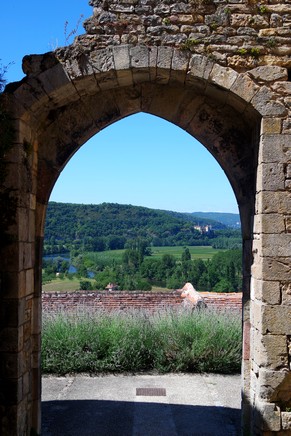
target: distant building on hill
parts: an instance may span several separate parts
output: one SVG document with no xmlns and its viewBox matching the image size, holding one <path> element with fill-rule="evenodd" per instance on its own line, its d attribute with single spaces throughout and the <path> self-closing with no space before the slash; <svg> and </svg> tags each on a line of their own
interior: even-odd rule
<svg viewBox="0 0 291 436">
<path fill-rule="evenodd" d="M 195 224 L 194 229 L 198 231 L 202 234 L 210 233 L 212 231 L 212 227 L 211 225 L 199 226 L 201 225 L 196 225 Z"/>
</svg>

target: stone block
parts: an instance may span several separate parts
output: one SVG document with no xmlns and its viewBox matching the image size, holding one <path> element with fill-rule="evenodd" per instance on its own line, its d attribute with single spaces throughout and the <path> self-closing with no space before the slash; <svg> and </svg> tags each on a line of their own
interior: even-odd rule
<svg viewBox="0 0 291 436">
<path fill-rule="evenodd" d="M 181 127 L 182 128 L 187 129 L 188 126 L 192 119 L 198 111 L 200 107 L 203 102 L 203 98 L 199 96 L 193 95 L 192 93 L 188 92 L 187 93 L 184 97 L 183 101 L 182 101 L 176 114 L 175 123 Z"/>
<path fill-rule="evenodd" d="M 42 310 L 41 301 L 41 297 L 35 298 L 37 297 L 33 298 L 32 307 L 32 328 L 33 334 L 40 334 L 42 325 L 41 322 L 41 308 Z"/>
<path fill-rule="evenodd" d="M 18 214 L 17 212 L 18 217 L 19 227 L 19 240 L 23 242 L 27 242 L 29 239 L 29 210 L 26 208 L 18 208 Z"/>
<path fill-rule="evenodd" d="M 265 214 L 273 213 L 289 215 L 291 208 L 291 193 L 287 191 L 270 192 L 268 191 L 261 191 L 256 194 L 256 214 Z"/>
<path fill-rule="evenodd" d="M 282 425 L 282 429 L 285 430 L 289 430 L 291 433 L 291 412 L 281 412 Z"/>
<path fill-rule="evenodd" d="M 286 282 L 281 284 L 282 303 L 282 305 L 291 305 L 291 284 L 290 282 Z"/>
<path fill-rule="evenodd" d="M 264 191 L 262 190 L 271 191 L 275 191 L 284 190 L 285 183 L 284 164 L 275 162 L 273 163 L 267 163 L 259 164 L 257 168 L 257 191 Z"/>
<path fill-rule="evenodd" d="M 37 115 L 39 109 L 49 102 L 49 96 L 45 92 L 41 85 L 34 77 L 30 77 L 25 84 L 17 88 L 17 89 L 14 93 L 16 100 L 14 106 L 16 106 L 20 115 L 22 112 L 21 106 L 27 109 L 31 111 Z M 21 105 L 22 106 L 17 105 L 17 102 L 21 102 Z M 23 119 L 23 113 L 21 117 Z"/>
<path fill-rule="evenodd" d="M 156 79 L 159 83 L 163 84 L 167 84 L 169 82 L 170 76 L 170 72 L 172 61 L 173 54 L 174 50 L 170 47 L 163 46 L 159 47 L 158 46 L 157 61 L 157 74 Z"/>
<path fill-rule="evenodd" d="M 24 396 L 28 394 L 30 392 L 31 384 L 31 377 L 30 372 L 25 372 L 27 373 L 23 374 L 22 379 L 23 386 L 22 387 L 23 394 Z"/>
<path fill-rule="evenodd" d="M 263 258 L 261 262 L 261 271 L 263 276 L 266 281 L 273 280 L 277 281 L 278 280 L 287 281 L 290 279 L 291 269 L 291 264 L 290 257 L 273 258 Z"/>
<path fill-rule="evenodd" d="M 272 213 L 274 214 L 263 214 L 255 215 L 254 220 L 254 233 L 262 234 L 266 233 L 267 234 L 278 234 L 285 233 L 286 230 L 284 216 L 280 214 Z"/>
<path fill-rule="evenodd" d="M 281 428 L 281 419 L 280 412 L 275 405 L 275 404 L 259 401 L 256 402 L 257 412 L 257 416 L 261 422 L 261 429 L 270 431 L 275 432 L 279 431 Z"/>
<path fill-rule="evenodd" d="M 37 75 L 37 79 L 45 91 L 49 98 L 53 100 L 55 104 L 64 104 L 66 100 L 70 99 L 77 99 L 76 90 L 70 78 L 69 73 L 63 65 L 60 63 L 49 69 Z M 78 61 L 80 71 L 81 69 L 84 76 L 84 69 L 87 75 L 91 68 L 89 64 L 87 58 L 85 62 L 84 57 L 80 57 Z M 84 65 L 79 65 L 82 61 L 86 64 Z"/>
<path fill-rule="evenodd" d="M 93 50 L 90 53 L 90 63 L 92 66 L 93 70 L 95 74 L 107 72 L 115 69 L 114 59 L 113 52 L 111 48 L 105 48 L 107 49 Z"/>
<path fill-rule="evenodd" d="M 208 80 L 210 74 L 214 65 L 214 62 L 210 61 L 207 57 L 201 55 L 195 54 L 194 53 L 191 58 L 189 66 L 189 75 L 194 77 L 202 78 L 206 80 Z"/>
<path fill-rule="evenodd" d="M 270 257 L 282 257 L 287 258 L 289 255 L 291 259 L 291 233 L 285 234 L 264 234 L 261 241 L 260 246 L 260 255 Z M 291 266 L 291 260 L 290 261 L 290 268 Z"/>
<path fill-rule="evenodd" d="M 221 87 L 215 86 L 210 82 L 209 81 L 206 85 L 205 91 L 204 92 L 206 97 L 209 97 L 209 100 L 211 100 L 215 101 L 220 104 L 223 105 L 227 104 L 228 100 L 228 92 L 227 92 L 223 89 Z"/>
<path fill-rule="evenodd" d="M 170 81 L 178 81 L 184 83 L 186 78 L 187 73 L 190 60 L 190 55 L 188 52 L 182 51 L 175 49 L 173 55 L 171 67 Z"/>
<path fill-rule="evenodd" d="M 100 88 L 98 84 L 94 75 L 90 76 L 88 76 L 84 78 L 81 79 L 83 80 L 73 80 L 74 85 L 77 91 L 79 97 L 81 97 L 91 95 L 96 95 L 96 93 L 100 92 Z"/>
<path fill-rule="evenodd" d="M 20 351 L 23 347 L 23 329 L 22 327 L 18 328 L 9 327 L 7 328 L 3 328 L 0 333 L 0 351 L 3 352 L 16 352 Z"/>
<path fill-rule="evenodd" d="M 282 129 L 282 119 L 278 118 L 264 118 L 262 119 L 261 128 L 261 134 L 265 135 L 270 134 L 280 134 Z"/>
<path fill-rule="evenodd" d="M 227 104 L 234 109 L 237 113 L 242 114 L 246 114 L 247 108 L 247 102 L 243 100 L 237 95 L 231 92 L 229 92 L 227 96 Z"/>
<path fill-rule="evenodd" d="M 251 322 L 254 327 L 263 335 L 267 334 L 276 335 L 290 335 L 290 324 L 291 308 L 290 306 L 274 305 L 266 305 L 256 300 L 252 301 L 251 310 Z"/>
<path fill-rule="evenodd" d="M 268 163 L 275 162 L 284 164 L 291 159 L 291 135 L 286 134 L 282 135 L 278 134 L 274 135 L 262 135 L 261 140 L 259 151 L 259 163 Z M 268 122 L 266 119 L 266 123 Z"/>
<path fill-rule="evenodd" d="M 117 76 L 117 80 L 120 86 L 122 87 L 127 86 L 131 86 L 134 84 L 133 75 L 131 70 L 120 70 L 116 72 Z"/>
<path fill-rule="evenodd" d="M 150 113 L 154 113 L 159 116 L 170 121 L 172 121 L 176 114 L 180 105 L 181 101 L 183 101 L 185 90 L 183 93 L 175 88 L 168 88 L 167 91 L 163 92 L 158 96 L 157 95 L 153 95 L 149 108 Z"/>
<path fill-rule="evenodd" d="M 286 372 L 282 370 L 281 371 L 277 371 L 266 369 L 261 368 L 259 373 L 259 377 L 258 394 L 262 400 L 268 401 L 272 402 L 277 400 L 277 396 L 278 390 L 280 386 L 284 381 L 286 377 Z"/>
<path fill-rule="evenodd" d="M 278 101 L 271 99 L 274 97 L 268 87 L 262 86 L 254 96 L 251 101 L 253 106 L 262 116 L 275 117 L 283 117 L 287 115 L 287 110 L 283 104 Z"/>
<path fill-rule="evenodd" d="M 157 68 L 167 69 L 167 70 L 171 68 L 172 60 L 174 51 L 173 49 L 169 47 L 165 47 L 161 46 L 162 47 L 158 47 L 157 60 Z"/>
<path fill-rule="evenodd" d="M 253 69 L 249 71 L 248 72 L 249 75 L 256 80 L 260 80 L 264 82 L 273 82 L 281 80 L 287 80 L 288 78 L 287 69 L 279 66 L 273 65 L 263 65 L 265 66 L 260 66 Z"/>
<path fill-rule="evenodd" d="M 290 96 L 291 92 L 291 83 L 288 81 L 277 81 L 273 84 L 272 85 L 272 89 L 276 92 L 282 95 L 282 94 L 285 95 Z"/>
<path fill-rule="evenodd" d="M 232 69 L 227 67 L 223 67 L 217 64 L 215 64 L 209 76 L 209 79 L 214 83 L 228 90 L 229 90 L 234 83 L 238 77 L 238 73 L 236 72 Z"/>
<path fill-rule="evenodd" d="M 140 46 L 142 47 L 131 47 L 130 50 L 131 67 L 134 68 L 138 69 L 145 68 L 149 68 L 149 48 L 145 46 Z"/>
<path fill-rule="evenodd" d="M 288 369 L 288 360 L 286 340 L 286 335 L 269 335 L 271 334 L 263 335 L 256 330 L 255 330 L 253 338 L 253 357 L 256 363 L 260 367 L 264 367 L 269 369 L 276 370 L 284 368 Z"/>
<path fill-rule="evenodd" d="M 251 291 L 252 299 L 256 299 L 261 301 L 266 304 L 275 305 L 280 304 L 281 300 L 281 296 L 280 281 L 271 281 L 257 280 L 252 277 L 251 286 Z"/>
<path fill-rule="evenodd" d="M 150 46 L 149 49 L 149 65 L 150 79 L 151 81 L 155 81 L 157 74 L 156 68 L 158 52 L 158 47 L 156 46 Z"/>
<path fill-rule="evenodd" d="M 26 269 L 30 269 L 34 266 L 35 256 L 34 249 L 34 245 L 31 243 L 27 243 L 23 244 L 23 268 Z"/>
<path fill-rule="evenodd" d="M 290 334 L 291 330 L 290 320 L 291 318 L 291 306 L 281 306 L 275 305 L 277 306 L 262 306 L 260 315 L 261 317 L 260 321 L 261 325 L 261 330 L 263 334 L 268 333 L 276 335 L 286 335 Z"/>
<path fill-rule="evenodd" d="M 112 47 L 114 62 L 114 63 L 116 70 L 125 70 L 129 69 L 131 65 L 130 64 L 129 45 L 118 45 L 120 46 L 116 46 Z"/>
</svg>

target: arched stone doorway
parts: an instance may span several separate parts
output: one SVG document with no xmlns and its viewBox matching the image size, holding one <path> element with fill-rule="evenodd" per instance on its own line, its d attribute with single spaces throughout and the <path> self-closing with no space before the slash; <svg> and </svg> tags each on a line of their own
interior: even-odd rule
<svg viewBox="0 0 291 436">
<path fill-rule="evenodd" d="M 214 156 L 227 174 L 238 201 L 242 221 L 244 260 L 244 325 L 243 390 L 244 430 L 246 434 L 268 434 L 267 431 L 280 431 L 283 416 L 278 407 L 290 402 L 290 365 L 286 343 L 290 338 L 290 300 L 287 294 L 290 287 L 290 206 L 290 193 L 287 188 L 290 177 L 290 155 L 289 134 L 282 135 L 282 122 L 287 113 L 285 106 L 273 96 L 272 91 L 251 76 L 222 66 L 204 56 L 169 47 L 154 47 L 121 45 L 98 50 L 93 48 L 86 52 L 76 46 L 41 56 L 31 56 L 24 59 L 24 67 L 28 77 L 22 82 L 10 85 L 5 94 L 7 111 L 12 119 L 6 125 L 6 129 L 14 128 L 13 140 L 7 143 L 2 157 L 5 167 L 1 195 L 2 214 L 1 285 L 1 323 L 0 350 L 2 359 L 1 374 L 1 428 L 3 435 L 28 435 L 31 429 L 40 430 L 40 348 L 41 314 L 41 258 L 46 207 L 53 186 L 59 174 L 70 158 L 86 140 L 111 123 L 131 114 L 142 111 L 156 115 L 176 124 L 198 139 Z M 282 80 L 286 80 L 286 71 L 282 68 Z"/>
</svg>

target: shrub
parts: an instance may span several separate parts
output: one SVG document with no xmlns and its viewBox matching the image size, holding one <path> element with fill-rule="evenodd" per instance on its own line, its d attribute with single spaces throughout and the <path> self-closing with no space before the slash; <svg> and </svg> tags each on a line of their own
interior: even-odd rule
<svg viewBox="0 0 291 436">
<path fill-rule="evenodd" d="M 143 311 L 106 313 L 102 311 L 94 313 L 85 313 L 76 315 L 63 313 L 52 316 L 44 314 L 43 319 L 42 360 L 42 372 L 60 374 L 84 372 L 94 373 L 107 372 L 138 372 L 155 370 L 162 373 L 167 372 L 208 372 L 231 373 L 240 371 L 241 357 L 241 321 L 238 315 L 216 312 L 209 310 L 190 312 L 183 310 L 171 310 L 153 314 Z"/>
</svg>

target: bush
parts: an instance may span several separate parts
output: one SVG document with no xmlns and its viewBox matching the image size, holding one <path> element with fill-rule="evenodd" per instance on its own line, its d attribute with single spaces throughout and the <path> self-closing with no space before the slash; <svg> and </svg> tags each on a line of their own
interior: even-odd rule
<svg viewBox="0 0 291 436">
<path fill-rule="evenodd" d="M 80 290 L 92 290 L 92 285 L 90 281 L 86 280 L 82 280 L 81 282 L 80 280 Z"/>
<path fill-rule="evenodd" d="M 94 373 L 107 372 L 138 372 L 155 370 L 162 373 L 167 372 L 208 372 L 231 373 L 239 372 L 241 363 L 241 321 L 238 315 L 214 312 L 210 310 L 192 312 L 184 311 L 166 311 L 153 314 L 146 312 L 123 312 L 107 313 L 100 311 L 96 313 L 87 313 L 77 315 L 61 314 L 53 316 L 43 315 L 42 362 L 42 369 L 44 373 L 55 373 L 60 374 L 84 372 Z"/>
</svg>

